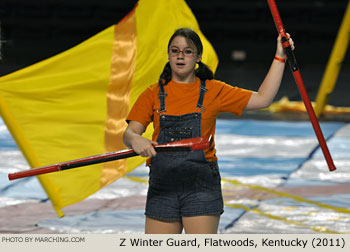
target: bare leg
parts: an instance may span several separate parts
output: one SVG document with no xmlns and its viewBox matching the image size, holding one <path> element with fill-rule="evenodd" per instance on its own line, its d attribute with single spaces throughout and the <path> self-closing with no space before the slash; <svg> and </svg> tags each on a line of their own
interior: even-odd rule
<svg viewBox="0 0 350 252">
<path fill-rule="evenodd" d="M 183 217 L 182 220 L 183 224 L 186 234 L 215 234 L 217 233 L 220 217 L 219 215 L 211 215 L 209 216 L 203 216 L 187 217 Z"/>
<path fill-rule="evenodd" d="M 183 226 L 182 222 L 178 221 L 163 221 L 147 217 L 146 216 L 145 227 L 145 233 L 148 234 L 181 234 L 182 232 Z"/>
</svg>

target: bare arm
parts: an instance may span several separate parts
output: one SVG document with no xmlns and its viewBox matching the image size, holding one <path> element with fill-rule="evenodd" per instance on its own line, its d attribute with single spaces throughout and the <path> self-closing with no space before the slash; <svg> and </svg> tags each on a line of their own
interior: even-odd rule
<svg viewBox="0 0 350 252">
<path fill-rule="evenodd" d="M 133 149 L 135 152 L 143 157 L 152 157 L 156 155 L 156 152 L 153 146 L 154 145 L 158 143 L 156 142 L 155 142 L 141 136 L 144 132 L 145 131 L 145 127 L 140 123 L 136 121 L 130 121 L 128 126 L 123 135 L 123 141 L 125 145 Z"/>
<path fill-rule="evenodd" d="M 264 108 L 270 106 L 277 93 L 281 83 L 285 66 L 285 63 L 277 60 L 273 60 L 270 68 L 264 80 L 260 86 L 258 92 L 253 92 L 253 93 L 245 109 L 246 110 L 256 110 Z M 278 36 L 277 41 L 277 47 L 275 56 L 281 58 L 286 59 L 283 47 L 281 41 L 281 36 Z M 291 39 L 289 34 L 287 34 L 288 38 L 293 50 L 294 50 L 294 44 L 292 39 Z"/>
</svg>

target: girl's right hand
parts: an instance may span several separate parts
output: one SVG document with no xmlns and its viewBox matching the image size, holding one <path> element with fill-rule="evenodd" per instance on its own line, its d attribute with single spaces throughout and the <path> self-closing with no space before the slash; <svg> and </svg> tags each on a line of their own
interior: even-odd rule
<svg viewBox="0 0 350 252">
<path fill-rule="evenodd" d="M 157 154 L 154 148 L 154 145 L 157 145 L 158 143 L 145 138 L 139 135 L 135 135 L 131 138 L 133 139 L 130 141 L 132 149 L 138 154 L 142 156 L 143 157 L 153 157 Z"/>
</svg>

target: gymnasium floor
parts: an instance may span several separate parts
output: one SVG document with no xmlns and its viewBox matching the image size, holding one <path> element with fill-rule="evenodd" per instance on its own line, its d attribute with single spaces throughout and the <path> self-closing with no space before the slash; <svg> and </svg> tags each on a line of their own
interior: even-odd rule
<svg viewBox="0 0 350 252">
<path fill-rule="evenodd" d="M 350 124 L 348 120 L 320 122 L 322 129 L 337 169 L 333 172 L 329 172 L 310 122 L 306 120 L 294 121 L 241 119 L 218 119 L 217 124 L 216 140 L 225 204 L 225 211 L 221 218 L 219 233 L 350 233 Z M 38 181 L 35 177 L 8 182 L 7 173 L 28 169 L 28 166 L 0 118 L 0 233 L 143 233 L 144 225 L 144 208 L 147 185 L 148 167 L 141 166 L 126 176 L 81 202 L 63 209 L 66 215 L 59 220 Z"/>
</svg>

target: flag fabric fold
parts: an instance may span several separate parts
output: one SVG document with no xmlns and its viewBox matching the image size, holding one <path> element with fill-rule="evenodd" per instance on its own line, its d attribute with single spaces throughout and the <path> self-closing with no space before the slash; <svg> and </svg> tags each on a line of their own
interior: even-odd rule
<svg viewBox="0 0 350 252">
<path fill-rule="evenodd" d="M 0 114 L 27 160 L 32 168 L 103 153 L 125 149 L 122 140 L 122 134 L 126 127 L 125 118 L 137 98 L 147 86 L 156 83 L 167 60 L 167 43 L 174 31 L 181 27 L 190 27 L 201 36 L 204 48 L 203 60 L 214 72 L 219 62 L 213 48 L 201 32 L 192 11 L 183 0 L 140 0 L 133 10 L 119 23 L 108 28 L 76 46 L 55 56 L 0 78 Z M 62 208 L 81 201 L 143 163 L 145 158 L 135 157 L 128 160 L 120 160 L 57 173 L 47 174 L 38 176 L 40 182 L 48 195 L 57 213 L 61 218 L 64 214 Z M 151 125 L 144 134 L 150 139 L 153 129 Z"/>
</svg>

